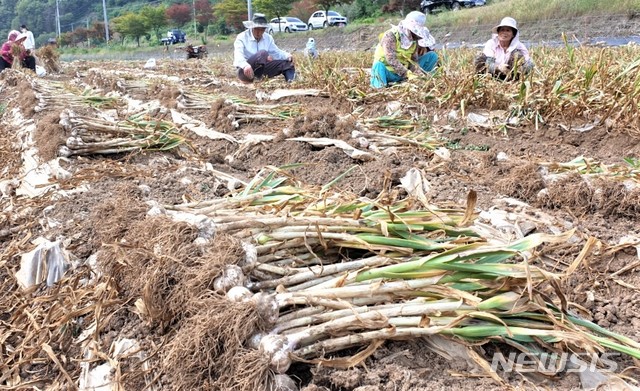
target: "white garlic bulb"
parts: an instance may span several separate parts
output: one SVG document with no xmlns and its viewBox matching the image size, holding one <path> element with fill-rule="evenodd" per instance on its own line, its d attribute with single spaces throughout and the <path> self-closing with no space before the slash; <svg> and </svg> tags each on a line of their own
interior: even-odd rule
<svg viewBox="0 0 640 391">
<path fill-rule="evenodd" d="M 232 302 L 243 302 L 249 300 L 253 295 L 250 290 L 243 286 L 234 286 L 226 293 L 226 297 Z"/>
<path fill-rule="evenodd" d="M 271 334 L 263 337 L 261 341 L 259 350 L 269 357 L 271 358 L 270 365 L 271 369 L 277 373 L 285 373 L 289 368 L 291 364 L 291 360 L 289 357 L 289 350 L 288 341 L 285 336 Z"/>
<path fill-rule="evenodd" d="M 221 275 L 215 278 L 213 284 L 214 290 L 217 292 L 225 293 L 232 288 L 236 286 L 245 286 L 246 278 L 240 267 L 236 265 L 227 265 L 223 270 Z"/>
</svg>

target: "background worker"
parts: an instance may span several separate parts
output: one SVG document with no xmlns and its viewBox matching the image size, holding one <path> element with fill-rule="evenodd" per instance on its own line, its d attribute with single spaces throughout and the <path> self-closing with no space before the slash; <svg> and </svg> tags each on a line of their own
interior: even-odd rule
<svg viewBox="0 0 640 391">
<path fill-rule="evenodd" d="M 396 26 L 382 34 L 374 55 L 374 61 L 371 72 L 371 86 L 375 88 L 387 87 L 391 83 L 396 83 L 409 80 L 434 70 L 438 60 L 437 54 L 429 49 L 435 44 L 435 40 L 426 27 L 426 15 L 417 11 L 412 11 Z"/>
<path fill-rule="evenodd" d="M 516 20 L 511 17 L 504 17 L 500 23 L 492 29 L 492 38 L 485 43 L 483 50 L 475 59 L 476 72 L 481 73 L 488 73 L 497 78 L 504 80 L 513 78 L 518 79 L 521 75 L 525 75 L 531 72 L 534 68 L 534 64 L 525 45 L 519 39 L 519 33 Z"/>
<path fill-rule="evenodd" d="M 263 77 L 274 77 L 279 75 L 283 75 L 286 81 L 291 82 L 295 76 L 295 68 L 292 55 L 282 50 L 277 47 L 272 36 L 265 32 L 269 25 L 266 18 L 263 14 L 254 14 L 252 20 L 243 22 L 247 30 L 239 34 L 234 43 L 234 60 L 233 64 L 237 70 L 237 75 L 240 80 L 247 83 L 251 82 L 255 79 L 260 79 Z"/>
</svg>

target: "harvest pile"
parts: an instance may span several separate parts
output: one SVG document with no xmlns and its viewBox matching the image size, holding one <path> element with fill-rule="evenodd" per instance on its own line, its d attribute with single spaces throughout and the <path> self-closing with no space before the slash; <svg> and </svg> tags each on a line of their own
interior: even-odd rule
<svg viewBox="0 0 640 391">
<path fill-rule="evenodd" d="M 258 389 L 353 390 L 434 387 L 451 387 L 449 370 L 458 375 L 456 389 L 534 384 L 565 388 L 598 384 L 634 386 L 633 360 L 640 359 L 638 275 L 640 240 L 636 225 L 640 202 L 638 167 L 638 61 L 632 48 L 619 48 L 610 56 L 568 47 L 536 50 L 550 64 L 520 83 L 507 84 L 471 75 L 471 50 L 444 52 L 443 68 L 433 77 L 381 91 L 370 90 L 363 56 L 326 54 L 318 61 L 297 60 L 300 76 L 292 88 L 279 79 L 247 86 L 237 83 L 228 68 L 209 59 L 193 63 L 185 77 L 175 77 L 176 63 L 160 62 L 159 69 L 143 69 L 139 63 L 76 63 L 63 66 L 62 72 L 41 78 L 13 69 L 2 73 L 1 167 L 0 270 L 3 291 L 0 320 L 0 386 L 7 388 L 92 388 L 108 382 L 113 389 Z M 492 352 L 616 354 L 617 372 L 606 373 L 601 362 L 593 377 L 572 377 L 564 367 L 521 376 L 489 369 Z M 392 378 L 402 364 L 411 377 Z"/>
</svg>

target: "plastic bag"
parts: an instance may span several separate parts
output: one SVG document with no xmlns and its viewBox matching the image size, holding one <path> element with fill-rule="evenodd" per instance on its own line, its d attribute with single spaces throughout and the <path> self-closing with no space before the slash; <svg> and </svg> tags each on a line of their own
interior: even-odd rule
<svg viewBox="0 0 640 391">
<path fill-rule="evenodd" d="M 37 76 L 42 77 L 44 77 L 47 73 L 44 67 L 37 65 L 36 66 L 36 72 Z"/>
<path fill-rule="evenodd" d="M 46 280 L 47 286 L 51 286 L 61 279 L 70 265 L 66 252 L 62 249 L 59 241 L 51 242 L 45 239 L 41 239 L 37 247 L 30 252 L 23 254 L 21 258 L 20 270 L 14 274 L 21 287 L 25 289 L 38 284 Z"/>
<path fill-rule="evenodd" d="M 148 59 L 144 66 L 145 69 L 155 69 L 157 65 L 156 60 L 155 58 L 152 58 Z"/>
</svg>

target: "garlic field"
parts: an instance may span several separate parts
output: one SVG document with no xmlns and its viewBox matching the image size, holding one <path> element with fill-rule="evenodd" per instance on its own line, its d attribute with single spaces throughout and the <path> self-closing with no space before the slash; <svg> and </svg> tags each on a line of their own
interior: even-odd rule
<svg viewBox="0 0 640 391">
<path fill-rule="evenodd" d="M 369 55 L 327 52 L 314 62 L 297 55 L 298 79 L 289 85 L 279 78 L 246 85 L 237 81 L 229 65 L 216 58 L 186 61 L 158 59 L 156 67 L 144 68 L 144 62 L 71 62 L 42 78 L 13 68 L 0 73 L 0 138 L 0 277 L 0 389 L 80 390 L 366 390 L 591 388 L 636 389 L 640 351 L 640 232 L 639 53 L 636 46 L 600 47 L 533 48 L 538 68 L 525 80 L 505 83 L 473 73 L 473 50 L 444 50 L 436 74 L 380 91 L 369 88 Z M 505 356 L 524 352 L 531 364 L 514 372 L 492 365 L 497 354 Z M 596 357 L 588 370 L 577 370 L 566 356 Z"/>
</svg>

